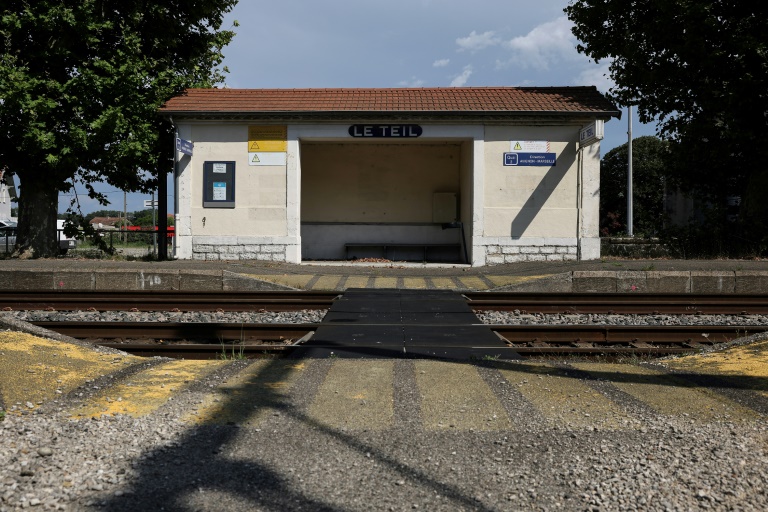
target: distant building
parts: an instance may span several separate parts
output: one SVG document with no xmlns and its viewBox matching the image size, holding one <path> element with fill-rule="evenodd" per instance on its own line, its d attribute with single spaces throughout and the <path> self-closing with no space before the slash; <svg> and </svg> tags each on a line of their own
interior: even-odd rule
<svg viewBox="0 0 768 512">
<path fill-rule="evenodd" d="M 123 219 L 120 217 L 95 217 L 90 221 L 90 225 L 97 229 L 114 230 L 118 229 L 118 224 L 122 222 Z"/>
</svg>

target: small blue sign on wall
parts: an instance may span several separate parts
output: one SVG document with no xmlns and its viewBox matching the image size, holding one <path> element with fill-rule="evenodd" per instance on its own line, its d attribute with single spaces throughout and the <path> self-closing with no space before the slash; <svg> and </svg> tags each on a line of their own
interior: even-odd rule
<svg viewBox="0 0 768 512">
<path fill-rule="evenodd" d="M 504 152 L 504 166 L 556 166 L 556 153 L 532 153 L 510 152 Z"/>
<path fill-rule="evenodd" d="M 177 138 L 176 141 L 176 146 L 177 150 L 186 155 L 192 156 L 194 144 L 191 142 L 183 139 Z"/>
</svg>

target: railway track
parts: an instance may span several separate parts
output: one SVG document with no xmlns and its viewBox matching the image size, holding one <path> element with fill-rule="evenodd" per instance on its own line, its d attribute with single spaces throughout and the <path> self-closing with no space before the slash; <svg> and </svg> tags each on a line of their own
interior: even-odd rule
<svg viewBox="0 0 768 512">
<path fill-rule="evenodd" d="M 134 322 L 46 322 L 34 324 L 59 333 L 141 355 L 166 355 L 170 357 L 201 358 L 216 357 L 224 351 L 234 351 L 245 357 L 267 354 L 285 354 L 296 343 L 312 334 L 319 324 L 289 324 Z M 492 329 L 508 343 L 509 349 L 523 355 L 568 354 L 636 354 L 659 355 L 690 352 L 760 331 L 756 326 L 689 325 L 667 326 L 579 325 L 491 325 Z M 190 292 L 161 291 L 144 292 L 0 292 L 0 310 L 96 311 L 273 312 L 328 309 L 341 294 L 334 292 Z M 471 308 L 476 311 L 515 311 L 521 313 L 581 314 L 696 315 L 702 314 L 751 315 L 768 313 L 768 295 L 690 295 L 618 294 L 553 294 L 486 292 L 463 293 Z"/>
<path fill-rule="evenodd" d="M 148 311 L 293 311 L 305 309 L 324 309 L 330 307 L 341 292 L 282 292 L 179 292 L 175 291 L 129 292 L 62 292 L 0 292 L 0 310 L 85 310 L 114 311 L 125 310 Z M 463 294 L 472 308 L 477 311 L 519 311 L 523 313 L 553 313 L 662 314 L 768 314 L 768 295 L 741 295 L 647 294 L 625 293 L 603 294 L 591 293 L 573 294 L 510 293 L 504 292 L 467 292 Z"/>
<path fill-rule="evenodd" d="M 223 354 L 236 354 L 243 357 L 285 354 L 315 331 L 319 324 L 260 324 L 133 322 L 34 322 L 38 326 L 75 338 L 145 356 L 159 355 L 195 359 L 215 358 Z M 493 325 L 489 327 L 508 343 L 508 349 L 524 356 L 552 354 L 579 354 L 583 355 L 614 354 L 668 355 L 693 352 L 760 331 L 753 326 L 693 326 L 689 325 L 669 326 L 539 325 Z"/>
</svg>

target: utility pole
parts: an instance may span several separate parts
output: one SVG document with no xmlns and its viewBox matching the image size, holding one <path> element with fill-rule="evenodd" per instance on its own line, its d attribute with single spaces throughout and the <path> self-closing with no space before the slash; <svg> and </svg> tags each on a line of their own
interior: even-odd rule
<svg viewBox="0 0 768 512">
<path fill-rule="evenodd" d="M 629 237 L 633 237 L 633 201 L 632 150 L 632 108 L 631 104 L 628 108 L 628 167 L 627 182 L 627 233 Z"/>
<path fill-rule="evenodd" d="M 127 244 L 127 193 L 128 192 L 124 191 L 124 197 L 123 220 L 122 227 L 123 235 L 123 242 Z"/>
</svg>

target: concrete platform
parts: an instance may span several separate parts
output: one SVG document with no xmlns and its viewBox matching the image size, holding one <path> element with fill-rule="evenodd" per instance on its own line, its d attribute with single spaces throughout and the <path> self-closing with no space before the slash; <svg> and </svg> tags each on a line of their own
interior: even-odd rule
<svg viewBox="0 0 768 512">
<path fill-rule="evenodd" d="M 183 261 L 149 262 L 61 258 L 32 260 L 0 260 L 0 288 L 10 290 L 122 290 L 243 291 L 292 290 L 342 291 L 352 288 L 478 291 L 645 293 L 716 293 L 757 294 L 768 293 L 768 260 L 606 260 L 574 262 L 529 262 L 473 268 L 463 265 L 346 262 L 310 263 L 300 265 L 258 261 L 212 262 Z"/>
</svg>

